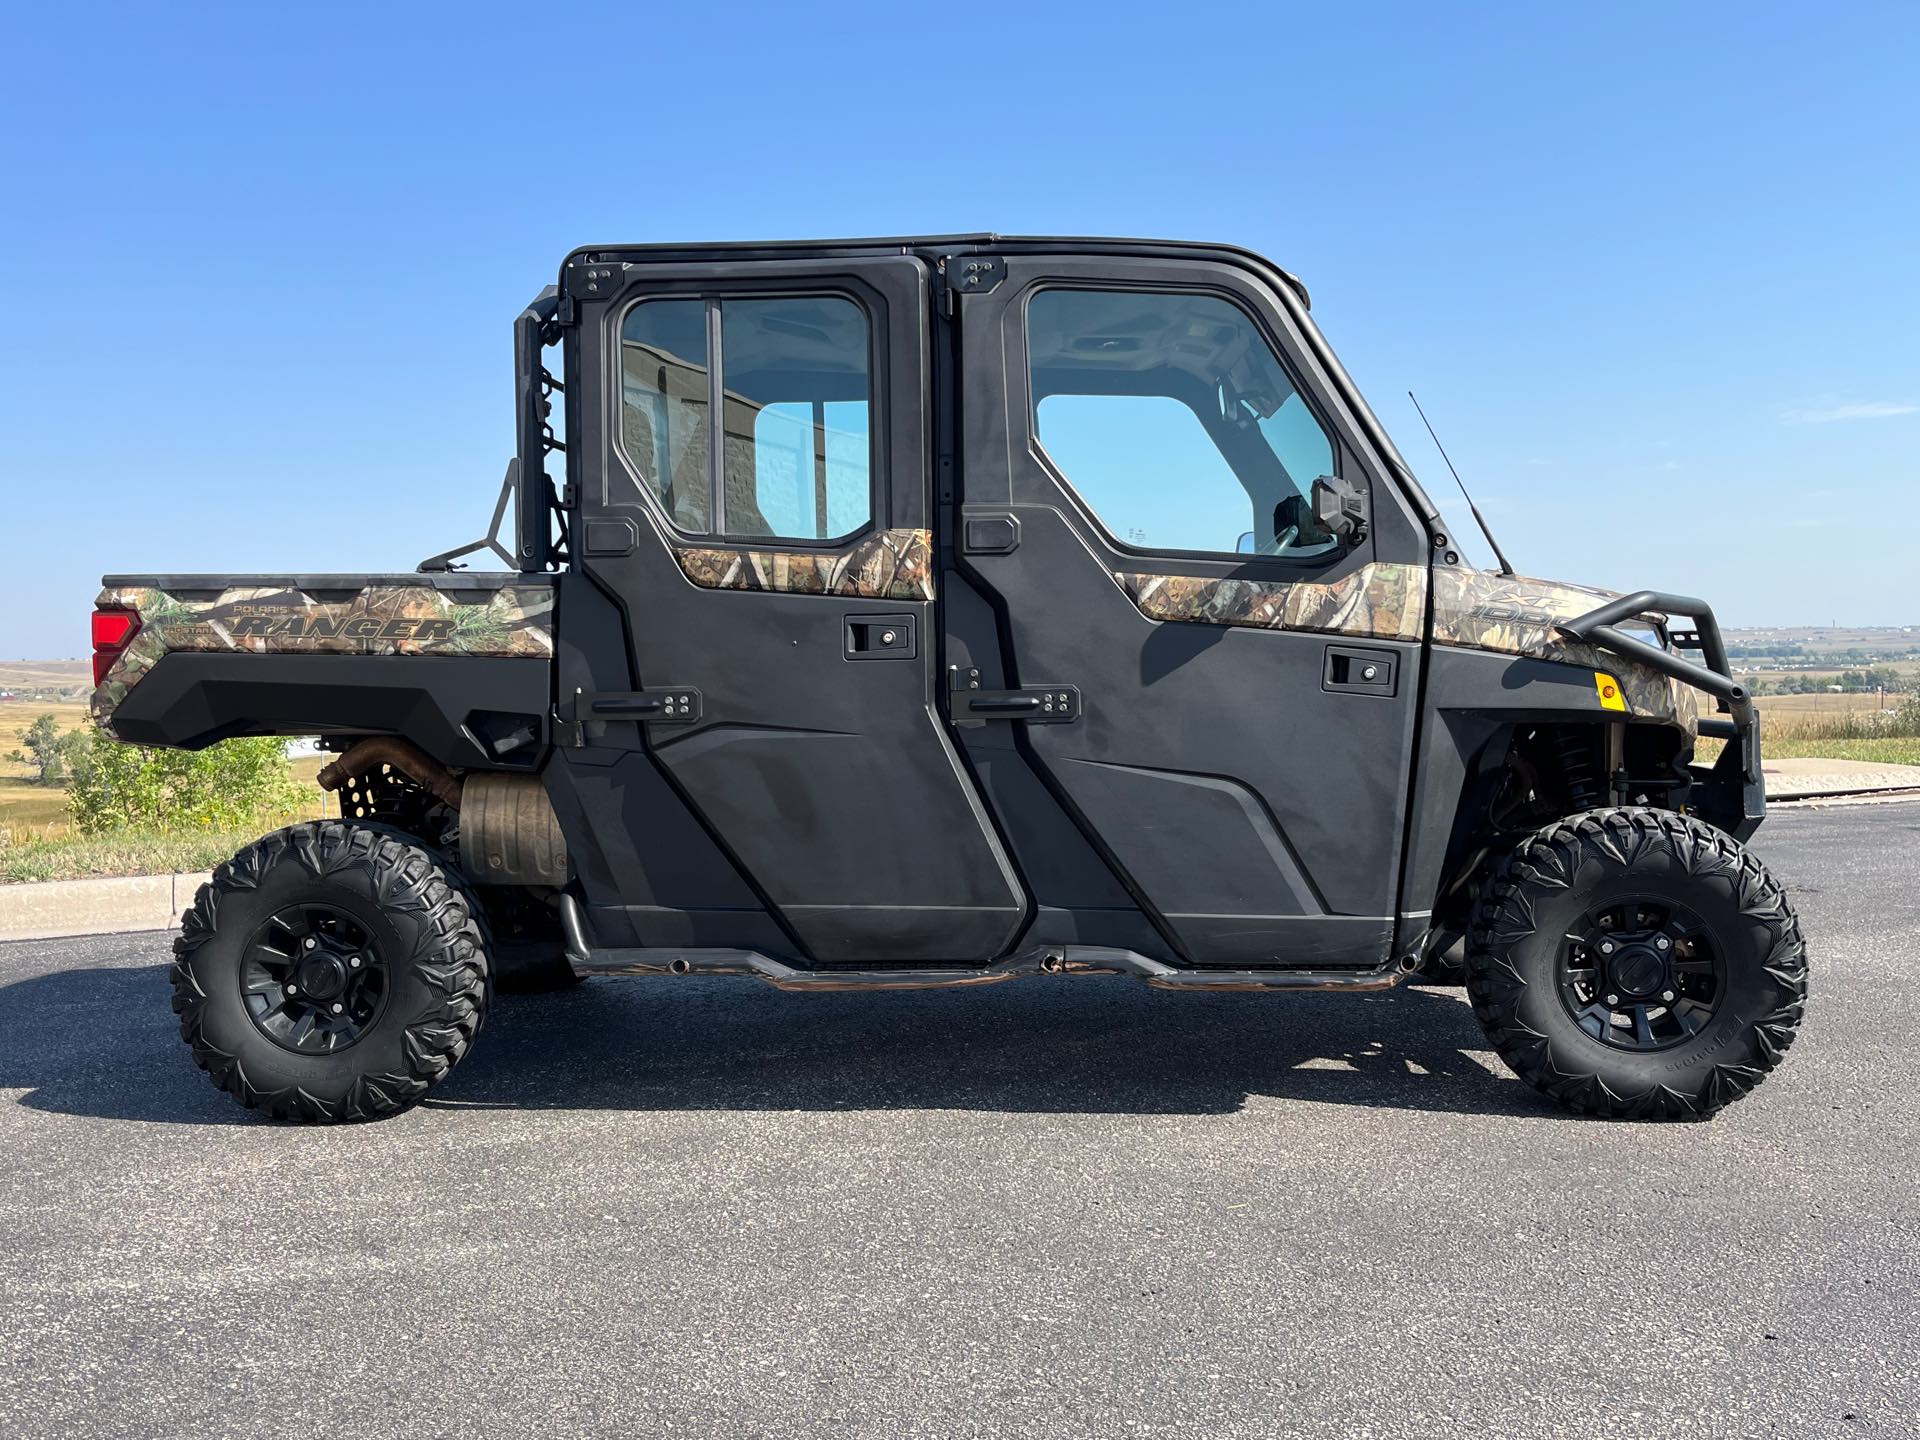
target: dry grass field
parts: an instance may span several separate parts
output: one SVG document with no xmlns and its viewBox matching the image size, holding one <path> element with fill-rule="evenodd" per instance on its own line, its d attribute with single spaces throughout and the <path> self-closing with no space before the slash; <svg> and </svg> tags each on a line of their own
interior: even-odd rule
<svg viewBox="0 0 1920 1440">
<path fill-rule="evenodd" d="M 0 825 L 40 825 L 54 819 L 65 820 L 64 793 L 58 789 L 29 784 L 30 767 L 0 758 L 0 821 Z M 88 723 L 87 707 L 81 702 L 0 701 L 0 757 L 23 749 L 23 734 L 41 715 L 52 714 L 63 733 Z"/>
<path fill-rule="evenodd" d="M 1758 697 L 1767 739 L 1817 739 L 1848 728 L 1849 720 L 1874 714 L 1897 703 L 1898 696 L 1884 702 L 1876 693 L 1856 694 L 1764 695 Z"/>
</svg>

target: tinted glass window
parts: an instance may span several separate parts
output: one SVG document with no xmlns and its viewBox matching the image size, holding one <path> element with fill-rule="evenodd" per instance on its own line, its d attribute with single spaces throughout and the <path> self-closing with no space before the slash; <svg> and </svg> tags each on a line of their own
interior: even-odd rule
<svg viewBox="0 0 1920 1440">
<path fill-rule="evenodd" d="M 837 297 L 721 300 L 722 376 L 726 403 L 724 533 L 811 539 L 839 538 L 861 527 L 870 517 L 871 390 L 867 317 L 853 301 Z"/>
<path fill-rule="evenodd" d="M 627 455 L 679 527 L 694 533 L 799 540 L 836 540 L 857 531 L 872 519 L 872 394 L 867 317 L 853 301 L 838 297 L 656 299 L 635 305 L 622 322 L 623 434 Z M 709 426 L 713 392 L 708 339 L 715 314 L 720 328 L 719 364 L 724 436 L 717 476 Z"/>
<path fill-rule="evenodd" d="M 705 532 L 710 528 L 709 393 L 706 301 L 676 300 L 643 301 L 628 312 L 622 327 L 623 436 L 627 453 L 674 522 L 688 531 Z"/>
<path fill-rule="evenodd" d="M 1165 550 L 1314 554 L 1335 548 L 1311 518 L 1312 481 L 1333 472 L 1333 445 L 1260 331 L 1238 307 L 1217 296 L 1181 293 L 1049 290 L 1032 297 L 1028 310 L 1030 374 L 1036 435 L 1055 465 L 1115 536 L 1138 547 Z"/>
</svg>

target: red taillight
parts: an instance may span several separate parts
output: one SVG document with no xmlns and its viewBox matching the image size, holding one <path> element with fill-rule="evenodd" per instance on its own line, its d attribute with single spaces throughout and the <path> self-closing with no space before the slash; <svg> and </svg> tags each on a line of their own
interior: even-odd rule
<svg viewBox="0 0 1920 1440">
<path fill-rule="evenodd" d="M 120 610 L 96 610 L 91 617 L 91 633 L 93 648 L 93 672 L 96 686 L 101 685 L 114 662 L 139 631 L 141 622 L 136 612 Z"/>
<path fill-rule="evenodd" d="M 97 650 L 117 650 L 124 647 L 138 627 L 138 617 L 131 611 L 95 611 L 91 618 L 92 645 Z"/>
</svg>

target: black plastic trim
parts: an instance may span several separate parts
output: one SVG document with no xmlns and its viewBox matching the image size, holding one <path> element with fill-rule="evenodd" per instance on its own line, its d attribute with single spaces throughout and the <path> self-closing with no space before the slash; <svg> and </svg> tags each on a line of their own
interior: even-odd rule
<svg viewBox="0 0 1920 1440">
<path fill-rule="evenodd" d="M 110 718 L 115 733 L 122 741 L 194 750 L 234 736 L 391 734 L 410 740 L 445 765 L 464 768 L 534 769 L 548 752 L 551 664 L 543 658 L 505 657 L 176 652 L 162 657 L 131 689 Z M 537 740 L 497 759 L 467 724 L 468 717 L 482 712 L 525 717 Z"/>
</svg>

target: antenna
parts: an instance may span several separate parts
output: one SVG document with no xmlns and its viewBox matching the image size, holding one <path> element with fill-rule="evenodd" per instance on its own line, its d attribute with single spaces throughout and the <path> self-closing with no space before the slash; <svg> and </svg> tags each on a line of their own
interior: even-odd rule
<svg viewBox="0 0 1920 1440">
<path fill-rule="evenodd" d="M 1511 577 L 1516 573 L 1504 554 L 1440 441 L 1413 391 L 1409 390 L 1408 395 L 1415 407 L 1468 505 L 1473 517 L 1489 544 L 1500 565 L 1502 574 Z"/>
</svg>

